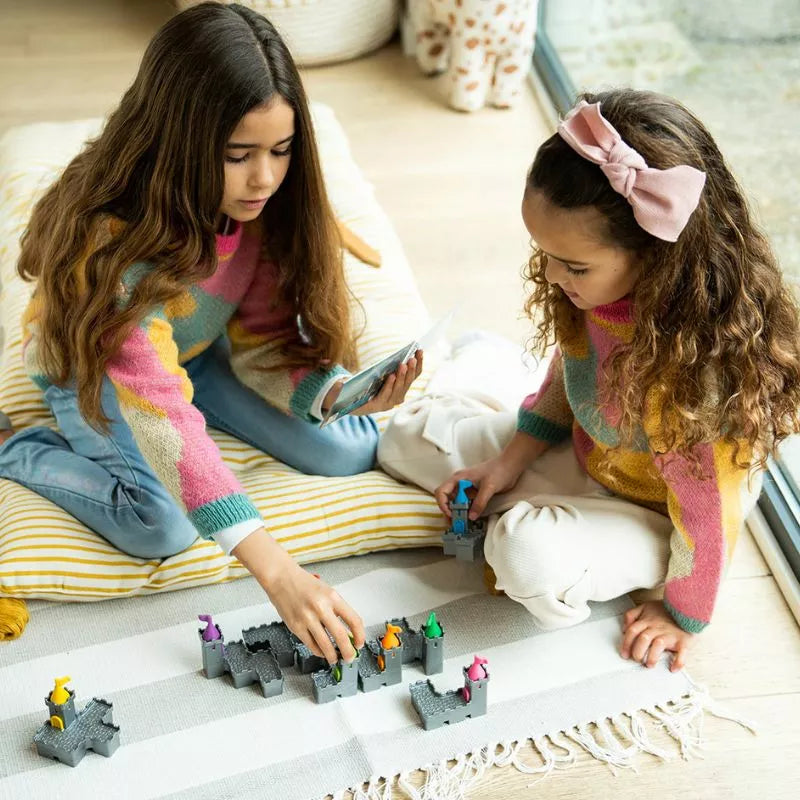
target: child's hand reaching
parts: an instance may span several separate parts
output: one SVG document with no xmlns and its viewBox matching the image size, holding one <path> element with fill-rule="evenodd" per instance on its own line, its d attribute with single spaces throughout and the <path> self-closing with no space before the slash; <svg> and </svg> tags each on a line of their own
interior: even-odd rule
<svg viewBox="0 0 800 800">
<path fill-rule="evenodd" d="M 248 536 L 234 548 L 233 553 L 260 583 L 288 628 L 316 655 L 324 658 L 333 665 L 338 659 L 335 647 L 346 661 L 350 661 L 357 655 L 353 647 L 360 650 L 365 644 L 365 634 L 362 620 L 334 589 L 299 566 L 262 527 Z M 330 640 L 332 635 L 335 645 Z"/>
<path fill-rule="evenodd" d="M 626 612 L 623 625 L 623 639 L 620 650 L 622 656 L 642 663 L 648 667 L 654 667 L 665 650 L 675 653 L 669 669 L 674 672 L 685 667 L 686 654 L 694 636 L 678 626 L 660 601 L 648 601 Z"/>
<path fill-rule="evenodd" d="M 407 392 L 414 381 L 421 374 L 423 367 L 423 354 L 422 350 L 417 350 L 415 355 L 399 366 L 395 372 L 386 377 L 377 395 L 369 401 L 349 413 L 355 415 L 366 415 L 391 409 L 403 402 Z M 323 411 L 327 411 L 336 401 L 341 391 L 343 382 L 339 381 L 328 392 L 322 404 Z"/>
<path fill-rule="evenodd" d="M 509 490 L 515 486 L 523 470 L 523 465 L 505 458 L 501 455 L 478 464 L 472 467 L 455 472 L 452 476 L 435 490 L 434 495 L 441 510 L 447 517 L 451 516 L 448 502 L 451 498 L 460 480 L 465 479 L 471 481 L 478 491 L 471 505 L 469 518 L 475 520 L 482 514 L 490 499 L 496 494 Z"/>
<path fill-rule="evenodd" d="M 436 489 L 434 495 L 441 510 L 446 516 L 450 516 L 448 501 L 453 494 L 460 479 L 470 480 L 477 489 L 477 493 L 471 504 L 469 518 L 474 520 L 483 514 L 488 503 L 494 495 L 513 489 L 523 472 L 549 447 L 548 443 L 534 438 L 525 433 L 518 431 L 498 456 L 479 463 L 472 467 L 458 471 Z"/>
<path fill-rule="evenodd" d="M 364 646 L 364 634 L 362 620 L 334 589 L 292 561 L 283 573 L 272 580 L 267 592 L 274 606 L 290 630 L 302 640 L 314 654 L 323 657 L 332 664 L 339 660 L 328 633 L 332 636 L 344 660 L 350 661 L 357 655 L 349 638 L 352 630 L 354 646 L 358 649 Z"/>
</svg>

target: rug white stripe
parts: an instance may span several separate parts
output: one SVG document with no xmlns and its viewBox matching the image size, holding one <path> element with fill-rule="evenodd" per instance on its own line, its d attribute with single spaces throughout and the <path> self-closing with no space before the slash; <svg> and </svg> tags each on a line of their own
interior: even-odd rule
<svg viewBox="0 0 800 800">
<path fill-rule="evenodd" d="M 199 669 L 199 657 L 196 630 L 200 624 L 196 620 L 143 634 L 76 650 L 61 655 L 47 656 L 0 669 L 0 720 L 39 710 L 41 698 L 57 675 L 71 675 L 76 687 L 91 687 L 88 691 L 96 697 Z M 385 619 L 400 615 L 411 615 L 483 591 L 480 575 L 474 567 L 452 560 L 405 571 L 388 569 L 369 572 L 336 586 L 337 590 L 352 606 L 361 610 L 366 625 L 380 624 Z M 229 641 L 241 637 L 241 629 L 276 619 L 277 615 L 265 596 L 265 603 L 214 616 Z M 198 608 L 197 613 L 213 613 L 213 608 Z M 403 607 L 398 609 L 397 598 L 404 598 Z"/>
</svg>

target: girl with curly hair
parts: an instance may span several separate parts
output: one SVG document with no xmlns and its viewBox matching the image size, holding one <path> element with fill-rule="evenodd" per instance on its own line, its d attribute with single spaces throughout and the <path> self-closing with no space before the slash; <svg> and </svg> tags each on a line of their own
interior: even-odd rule
<svg viewBox="0 0 800 800">
<path fill-rule="evenodd" d="M 645 603 L 625 613 L 621 654 L 653 666 L 666 650 L 674 653 L 672 669 L 683 667 L 690 639 L 710 622 L 720 584 L 741 527 L 757 499 L 766 458 L 786 436 L 800 430 L 800 348 L 798 310 L 766 240 L 753 221 L 741 191 L 708 131 L 693 114 L 673 99 L 649 92 L 618 90 L 585 95 L 538 151 L 526 181 L 521 214 L 535 247 L 525 274 L 531 290 L 524 308 L 538 327 L 534 340 L 540 351 L 555 343 L 554 353 L 540 391 L 524 399 L 517 414 L 493 413 L 470 399 L 425 398 L 397 414 L 379 445 L 379 461 L 386 470 L 433 491 L 444 514 L 459 479 L 477 486 L 470 517 L 490 513 L 484 551 L 497 588 L 525 606 L 542 626 L 552 628 L 578 623 L 590 615 L 589 601 L 609 600 L 637 588 L 663 587 L 663 601 Z"/>
</svg>

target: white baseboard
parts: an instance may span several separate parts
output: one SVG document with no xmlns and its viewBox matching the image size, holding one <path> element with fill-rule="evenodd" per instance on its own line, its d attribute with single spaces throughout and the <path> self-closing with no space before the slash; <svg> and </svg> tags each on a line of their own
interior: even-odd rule
<svg viewBox="0 0 800 800">
<path fill-rule="evenodd" d="M 767 522 L 759 508 L 757 506 L 748 518 L 747 525 L 768 566 L 796 620 L 800 625 L 800 584 L 792 569 L 774 537 Z"/>
</svg>

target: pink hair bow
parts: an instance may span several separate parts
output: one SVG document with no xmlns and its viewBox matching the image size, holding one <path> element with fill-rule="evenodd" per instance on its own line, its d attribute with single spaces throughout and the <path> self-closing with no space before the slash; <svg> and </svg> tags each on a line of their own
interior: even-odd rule
<svg viewBox="0 0 800 800">
<path fill-rule="evenodd" d="M 558 127 L 558 133 L 578 154 L 599 166 L 608 179 L 613 189 L 624 196 L 632 206 L 634 216 L 640 227 L 659 239 L 675 243 L 697 206 L 706 178 L 705 173 L 685 164 L 664 170 L 648 167 L 643 157 L 623 140 L 615 128 L 602 116 L 599 103 L 590 104 L 583 100 L 568 113 Z"/>
</svg>

